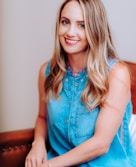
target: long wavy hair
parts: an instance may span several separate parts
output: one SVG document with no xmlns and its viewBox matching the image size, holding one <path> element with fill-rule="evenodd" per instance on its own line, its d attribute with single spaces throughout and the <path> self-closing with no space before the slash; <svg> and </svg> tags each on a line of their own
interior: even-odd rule
<svg viewBox="0 0 136 167">
<path fill-rule="evenodd" d="M 81 96 L 81 99 L 87 107 L 87 108 L 92 109 L 99 105 L 101 105 L 105 99 L 107 94 L 109 85 L 108 84 L 108 59 L 119 59 L 116 52 L 113 42 L 109 25 L 105 9 L 101 0 L 65 0 L 60 7 L 59 11 L 58 11 L 56 23 L 55 42 L 53 55 L 50 62 L 50 73 L 45 80 L 45 97 L 48 101 L 53 94 L 55 98 L 59 99 L 59 95 L 62 89 L 62 80 L 66 72 L 66 67 L 67 55 L 66 53 L 61 46 L 60 42 L 59 41 L 58 33 L 61 15 L 61 13 L 66 4 L 72 1 L 76 1 L 80 4 L 83 14 L 85 25 L 86 36 L 88 41 L 88 56 L 87 65 L 88 81 L 84 90 Z"/>
</svg>

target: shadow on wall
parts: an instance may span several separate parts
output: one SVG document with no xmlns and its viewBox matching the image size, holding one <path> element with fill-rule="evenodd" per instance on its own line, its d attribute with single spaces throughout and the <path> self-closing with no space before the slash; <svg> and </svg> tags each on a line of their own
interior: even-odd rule
<svg viewBox="0 0 136 167">
<path fill-rule="evenodd" d="M 0 116 L 2 119 L 2 79 L 1 81 L 2 75 L 2 3 L 0 0 L 0 23 L 1 27 L 0 28 Z M 2 121 L 0 121 L 0 127 L 2 127 Z"/>
</svg>

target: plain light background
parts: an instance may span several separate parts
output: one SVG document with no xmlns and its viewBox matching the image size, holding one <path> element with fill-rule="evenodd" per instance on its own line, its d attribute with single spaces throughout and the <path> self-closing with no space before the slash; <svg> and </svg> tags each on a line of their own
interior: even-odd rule
<svg viewBox="0 0 136 167">
<path fill-rule="evenodd" d="M 52 55 L 53 48 L 54 44 L 54 34 L 56 14 L 59 5 L 62 0 L 53 0 L 49 1 L 45 0 L 0 0 L 0 131 L 6 131 L 29 128 L 34 127 L 35 120 L 38 112 L 38 94 L 37 81 L 39 69 L 42 63 L 48 60 Z M 135 19 L 136 13 L 136 0 L 103 0 L 107 12 L 113 35 L 113 38 L 119 55 L 122 59 L 134 62 L 136 62 L 136 23 Z"/>
</svg>

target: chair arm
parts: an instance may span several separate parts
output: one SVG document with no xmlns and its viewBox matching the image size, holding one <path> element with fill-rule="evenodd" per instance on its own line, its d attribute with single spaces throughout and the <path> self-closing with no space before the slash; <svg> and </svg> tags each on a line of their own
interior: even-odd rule
<svg viewBox="0 0 136 167">
<path fill-rule="evenodd" d="M 28 153 L 31 147 L 31 144 L 33 140 L 34 136 L 34 129 L 23 129 L 25 130 L 20 130 L 8 132 L 4 132 L 0 133 L 0 167 L 24 167 L 24 164 L 26 156 Z"/>
</svg>

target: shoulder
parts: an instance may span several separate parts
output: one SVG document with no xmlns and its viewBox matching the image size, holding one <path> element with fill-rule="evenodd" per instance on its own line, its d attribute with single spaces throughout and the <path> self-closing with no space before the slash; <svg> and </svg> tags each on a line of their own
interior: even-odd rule
<svg viewBox="0 0 136 167">
<path fill-rule="evenodd" d="M 127 66 L 124 62 L 118 62 L 111 68 L 110 72 L 109 77 L 112 81 L 113 78 L 117 78 L 121 81 L 128 84 L 129 86 L 130 84 L 130 73 Z"/>
<path fill-rule="evenodd" d="M 110 74 L 116 74 L 118 76 L 123 77 L 125 75 L 126 76 L 130 76 L 130 75 L 127 65 L 123 62 L 117 62 L 111 69 Z"/>
<path fill-rule="evenodd" d="M 43 63 L 40 67 L 39 71 L 38 80 L 40 85 L 44 85 L 43 84 L 45 80 L 45 78 L 46 74 L 45 76 L 46 69 L 48 65 L 48 62 Z"/>
<path fill-rule="evenodd" d="M 39 72 L 38 81 L 39 93 L 42 98 L 44 95 L 44 87 L 45 77 L 45 73 L 48 63 L 49 62 L 47 62 L 43 63 L 40 67 Z"/>
<path fill-rule="evenodd" d="M 45 79 L 45 74 L 48 63 L 49 62 L 45 62 L 40 66 L 39 73 L 39 77 L 44 77 Z"/>
</svg>

